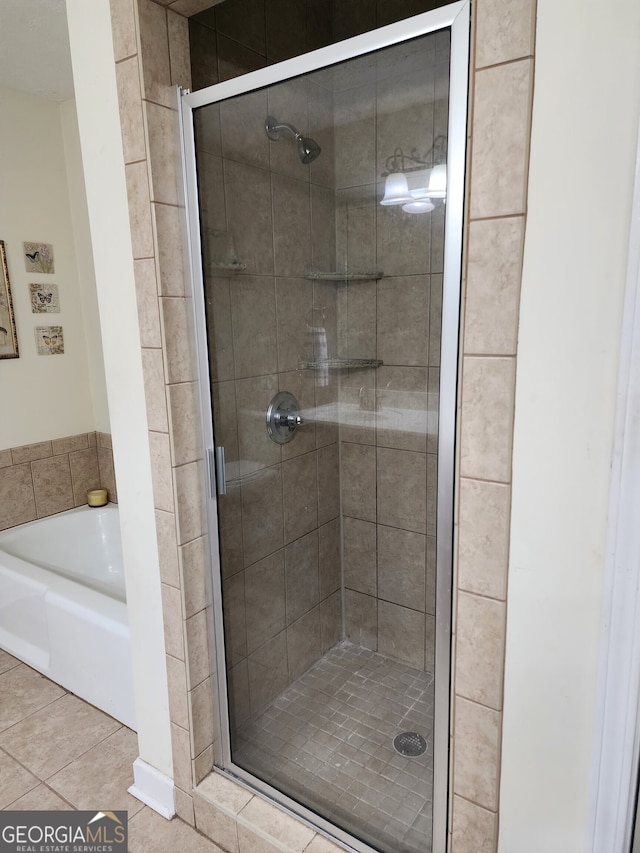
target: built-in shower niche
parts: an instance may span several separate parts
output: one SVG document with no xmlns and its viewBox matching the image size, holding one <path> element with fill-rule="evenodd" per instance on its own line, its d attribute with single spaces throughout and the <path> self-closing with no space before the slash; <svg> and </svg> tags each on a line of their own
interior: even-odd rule
<svg viewBox="0 0 640 853">
<path fill-rule="evenodd" d="M 387 157 L 400 149 L 429 155 L 436 138 L 447 131 L 448 34 L 438 34 L 199 109 L 195 124 L 215 444 L 225 448 L 226 493 L 217 497 L 232 763 L 382 851 L 429 849 L 431 833 L 438 402 L 444 218 L 442 203 L 420 216 L 381 203 Z M 283 390 L 294 394 L 304 421 L 289 442 L 280 445 L 269 438 L 265 416 L 272 398 Z M 395 737 L 426 745 L 420 755 L 403 755 L 394 748 Z"/>
</svg>

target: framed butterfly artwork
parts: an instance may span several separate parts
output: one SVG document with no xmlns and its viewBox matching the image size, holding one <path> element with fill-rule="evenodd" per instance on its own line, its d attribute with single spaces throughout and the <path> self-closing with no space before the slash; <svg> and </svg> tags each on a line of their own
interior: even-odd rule
<svg viewBox="0 0 640 853">
<path fill-rule="evenodd" d="M 25 268 L 28 273 L 41 273 L 50 274 L 54 273 L 54 260 L 53 247 L 51 244 L 32 242 L 23 242 L 23 248 L 25 264 Z"/>
<path fill-rule="evenodd" d="M 34 331 L 35 335 L 38 353 L 40 355 L 56 355 L 64 353 L 64 345 L 63 330 L 61 326 L 50 326 L 48 327 L 36 327 Z"/>
<path fill-rule="evenodd" d="M 14 314 L 4 241 L 0 241 L 0 359 L 7 358 L 19 358 L 19 353 Z"/>
<path fill-rule="evenodd" d="M 58 289 L 57 284 L 49 284 L 45 285 L 37 283 L 30 283 L 29 287 L 32 313 L 60 313 L 60 307 Z"/>
</svg>

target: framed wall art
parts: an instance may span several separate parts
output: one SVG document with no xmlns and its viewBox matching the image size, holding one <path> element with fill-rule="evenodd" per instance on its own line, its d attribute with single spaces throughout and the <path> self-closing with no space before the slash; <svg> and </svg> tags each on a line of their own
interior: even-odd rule
<svg viewBox="0 0 640 853">
<path fill-rule="evenodd" d="M 19 358 L 19 353 L 14 314 L 6 256 L 5 245 L 4 241 L 0 241 L 0 359 L 7 358 Z"/>
<path fill-rule="evenodd" d="M 59 355 L 64 353 L 64 345 L 63 330 L 61 326 L 49 326 L 47 327 L 36 327 L 34 330 L 36 341 L 38 355 Z"/>
<path fill-rule="evenodd" d="M 41 273 L 50 274 L 54 272 L 54 263 L 53 246 L 50 244 L 34 242 L 24 242 L 23 247 L 26 271 L 30 273 Z"/>
<path fill-rule="evenodd" d="M 30 283 L 29 289 L 32 313 L 60 313 L 60 307 L 58 289 L 57 284 L 50 284 L 46 285 L 35 283 Z"/>
</svg>

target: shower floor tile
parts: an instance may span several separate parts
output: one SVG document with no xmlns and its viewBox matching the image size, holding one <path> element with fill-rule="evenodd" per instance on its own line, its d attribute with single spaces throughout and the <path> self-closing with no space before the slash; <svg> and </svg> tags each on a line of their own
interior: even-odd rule
<svg viewBox="0 0 640 853">
<path fill-rule="evenodd" d="M 434 699 L 433 676 L 343 640 L 278 696 L 262 714 L 241 726 L 233 754 L 235 763 L 378 849 L 392 853 L 424 853 L 431 850 L 433 757 L 433 715 Z M 425 739 L 428 747 L 422 755 L 408 758 L 398 753 L 393 746 L 394 737 L 404 731 L 419 732 Z"/>
</svg>

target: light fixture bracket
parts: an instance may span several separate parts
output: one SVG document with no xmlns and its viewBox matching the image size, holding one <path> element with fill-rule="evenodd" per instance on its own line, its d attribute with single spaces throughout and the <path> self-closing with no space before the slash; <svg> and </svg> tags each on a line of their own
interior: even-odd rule
<svg viewBox="0 0 640 853">
<path fill-rule="evenodd" d="M 401 147 L 397 147 L 392 155 L 385 160 L 385 171 L 380 175 L 384 178 L 396 173 L 409 173 L 431 167 L 446 162 L 447 144 L 447 136 L 441 134 L 435 138 L 433 145 L 423 156 L 419 156 L 416 148 L 412 148 L 407 155 Z"/>
</svg>

